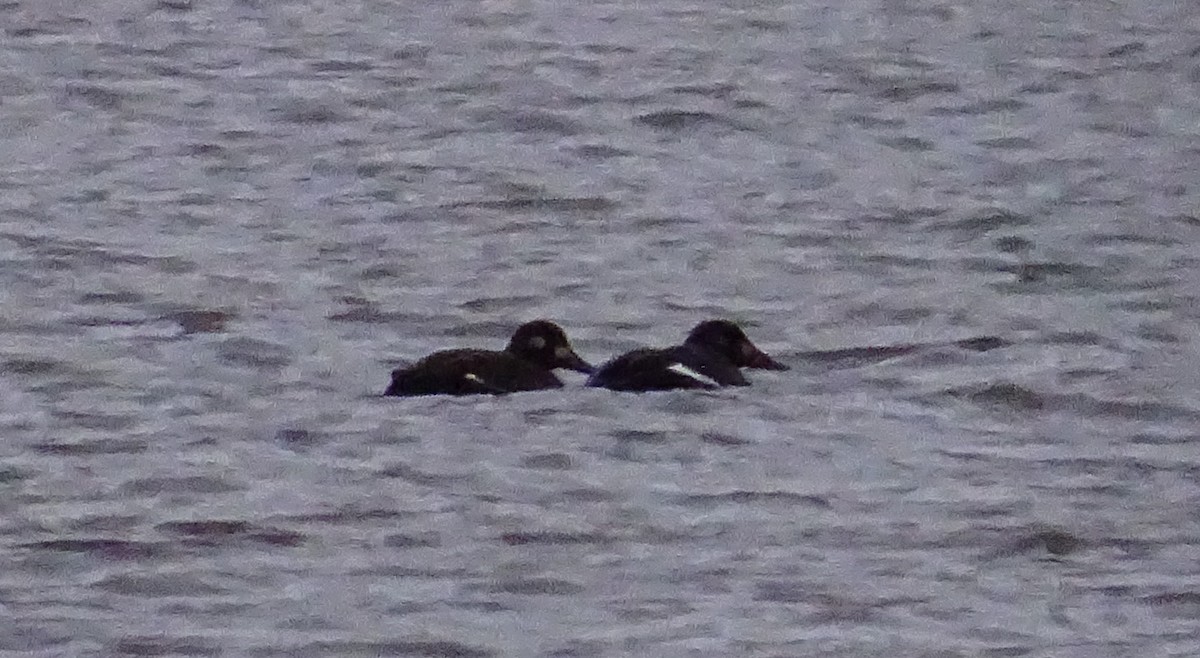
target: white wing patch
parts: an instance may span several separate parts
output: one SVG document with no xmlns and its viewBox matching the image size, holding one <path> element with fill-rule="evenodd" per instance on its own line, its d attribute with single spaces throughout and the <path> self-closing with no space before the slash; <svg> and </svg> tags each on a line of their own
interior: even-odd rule
<svg viewBox="0 0 1200 658">
<path fill-rule="evenodd" d="M 713 387 L 720 387 L 720 384 L 713 379 L 694 370 L 680 363 L 676 362 L 667 367 L 667 370 L 682 375 L 705 385 Z"/>
<path fill-rule="evenodd" d="M 478 384 L 486 386 L 487 385 L 485 381 L 477 375 L 473 373 L 467 373 L 462 377 L 466 380 Z"/>
</svg>

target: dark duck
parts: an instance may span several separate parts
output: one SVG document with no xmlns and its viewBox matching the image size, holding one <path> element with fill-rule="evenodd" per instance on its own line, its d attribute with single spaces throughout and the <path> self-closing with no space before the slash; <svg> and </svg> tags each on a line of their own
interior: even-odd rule
<svg viewBox="0 0 1200 658">
<path fill-rule="evenodd" d="M 587 385 L 621 391 L 648 391 L 678 389 L 713 389 L 728 386 L 746 386 L 750 383 L 741 372 L 740 368 L 754 368 L 770 370 L 788 370 L 788 366 L 780 363 L 755 346 L 737 324 L 726 320 L 709 320 L 700 323 L 693 328 L 682 345 L 660 349 L 642 348 L 623 354 L 602 365 L 588 380 Z"/>
<path fill-rule="evenodd" d="M 556 368 L 566 368 L 590 374 L 594 369 L 573 350 L 563 329 L 556 324 L 546 320 L 535 320 L 519 326 L 504 350 L 454 349 L 435 352 L 412 365 L 392 372 L 391 381 L 384 394 L 391 396 L 498 394 L 526 391 L 562 388 L 562 381 L 551 371 Z"/>
</svg>

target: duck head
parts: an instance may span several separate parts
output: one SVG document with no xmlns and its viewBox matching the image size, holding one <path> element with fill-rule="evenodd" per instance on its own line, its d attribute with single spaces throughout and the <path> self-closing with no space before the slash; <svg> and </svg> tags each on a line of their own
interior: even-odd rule
<svg viewBox="0 0 1200 658">
<path fill-rule="evenodd" d="M 709 350 L 723 356 L 738 367 L 772 370 L 788 370 L 789 367 L 775 360 L 754 345 L 739 326 L 729 320 L 709 320 L 700 323 L 694 327 L 685 340 L 685 344 Z"/>
<path fill-rule="evenodd" d="M 553 322 L 546 320 L 535 320 L 522 325 L 517 329 L 506 348 L 507 351 L 527 361 L 538 364 L 548 369 L 565 368 L 589 374 L 595 369 L 580 357 L 573 349 L 563 329 Z"/>
</svg>

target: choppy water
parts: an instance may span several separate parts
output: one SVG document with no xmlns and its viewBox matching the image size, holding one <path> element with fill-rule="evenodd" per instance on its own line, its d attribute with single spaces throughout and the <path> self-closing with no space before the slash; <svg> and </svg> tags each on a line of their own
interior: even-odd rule
<svg viewBox="0 0 1200 658">
<path fill-rule="evenodd" d="M 7 655 L 379 656 L 1188 656 L 1200 654 L 1200 361 L 1198 357 L 1200 198 L 1200 4 L 1178 1 L 932 2 L 300 2 L 0 2 L 0 558 L 0 651 Z M 635 345 L 676 343 L 696 320 L 736 317 L 762 347 L 795 367 L 790 373 L 755 373 L 749 390 L 631 395 L 584 389 L 573 372 L 564 391 L 478 399 L 379 399 L 390 368 L 443 346 L 501 346 L 515 325 L 538 316 L 561 321 L 584 356 L 597 362 Z M 991 336 L 1007 342 L 973 350 L 953 342 Z"/>
</svg>

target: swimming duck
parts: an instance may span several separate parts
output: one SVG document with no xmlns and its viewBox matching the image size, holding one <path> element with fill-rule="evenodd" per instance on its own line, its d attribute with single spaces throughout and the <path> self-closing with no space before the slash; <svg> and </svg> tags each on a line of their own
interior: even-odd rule
<svg viewBox="0 0 1200 658">
<path fill-rule="evenodd" d="M 589 374 L 595 370 L 573 350 L 563 329 L 549 320 L 535 320 L 519 326 L 504 350 L 454 349 L 435 352 L 412 365 L 392 372 L 391 381 L 384 394 L 390 396 L 501 394 L 523 391 L 561 388 L 563 384 L 551 370 L 558 368 L 567 368 Z"/>
<path fill-rule="evenodd" d="M 739 368 L 753 368 L 782 371 L 790 369 L 766 354 L 754 345 L 739 326 L 728 320 L 715 319 L 701 322 L 692 329 L 682 345 L 660 349 L 642 348 L 621 355 L 604 364 L 589 378 L 587 385 L 621 391 L 645 391 L 679 389 L 713 389 L 726 386 L 746 386 L 750 384 Z"/>
</svg>

